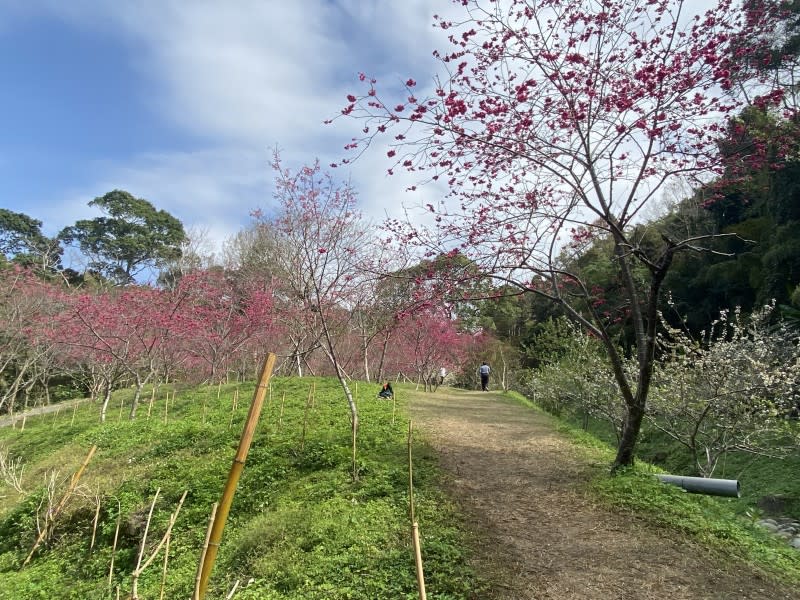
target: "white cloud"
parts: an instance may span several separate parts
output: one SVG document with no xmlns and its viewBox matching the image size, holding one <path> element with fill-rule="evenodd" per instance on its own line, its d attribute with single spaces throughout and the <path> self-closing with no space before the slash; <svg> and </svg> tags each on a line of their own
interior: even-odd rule
<svg viewBox="0 0 800 600">
<path fill-rule="evenodd" d="M 301 2 L 246 0 L 235 2 L 168 0 L 130 2 L 92 0 L 24 2 L 5 0 L 12 12 L 56 16 L 72 26 L 114 35 L 130 49 L 130 59 L 142 77 L 143 95 L 161 119 L 198 139 L 198 147 L 190 152 L 169 152 L 153 147 L 123 162 L 96 164 L 96 180 L 78 193 L 68 193 L 55 211 L 71 222 L 87 215 L 86 201 L 111 189 L 124 188 L 179 217 L 186 224 L 207 228 L 217 244 L 247 223 L 250 210 L 271 202 L 270 149 L 279 145 L 287 162 L 295 166 L 320 158 L 324 165 L 337 160 L 356 123 L 322 124 L 344 105 L 347 92 L 358 89 L 357 72 L 363 70 L 391 87 L 412 76 L 422 83 L 431 79 L 435 65 L 430 52 L 444 42 L 431 27 L 433 5 L 425 0 L 408 0 L 398 3 L 375 0 L 305 0 Z M 351 177 L 361 199 L 363 212 L 376 220 L 401 214 L 402 205 L 421 201 L 402 191 L 414 181 L 404 174 L 387 178 L 385 153 L 374 147 L 357 163 L 334 174 Z"/>
</svg>

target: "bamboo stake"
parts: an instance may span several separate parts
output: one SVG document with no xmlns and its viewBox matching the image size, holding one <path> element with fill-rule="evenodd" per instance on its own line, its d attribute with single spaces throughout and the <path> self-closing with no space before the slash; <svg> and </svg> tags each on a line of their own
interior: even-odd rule
<svg viewBox="0 0 800 600">
<path fill-rule="evenodd" d="M 413 477 L 412 445 L 413 422 L 409 419 L 407 446 L 408 455 L 409 485 L 409 515 L 411 523 L 415 523 L 415 509 L 414 500 Z"/>
<path fill-rule="evenodd" d="M 412 523 L 412 541 L 414 548 L 416 572 L 420 600 L 426 600 L 426 593 L 420 544 L 418 526 L 417 522 Z"/>
<path fill-rule="evenodd" d="M 121 397 L 120 400 L 120 404 L 118 418 L 118 422 L 121 421 L 123 411 L 124 403 L 124 397 Z"/>
<path fill-rule="evenodd" d="M 207 404 L 207 400 L 204 398 L 203 402 L 202 413 L 202 424 L 205 425 L 206 421 Z"/>
<path fill-rule="evenodd" d="M 316 382 L 312 382 L 311 403 L 311 409 L 315 408 L 316 387 Z"/>
<path fill-rule="evenodd" d="M 232 588 L 226 596 L 226 600 L 231 600 L 235 594 L 237 590 L 240 583 L 240 580 L 236 580 Z"/>
<path fill-rule="evenodd" d="M 55 411 L 54 416 L 52 423 L 52 429 L 55 429 L 57 421 L 57 419 L 59 415 L 60 407 Z"/>
<path fill-rule="evenodd" d="M 168 535 L 165 547 L 165 552 L 162 572 L 162 576 L 159 596 L 160 600 L 164 599 L 165 584 L 166 580 L 168 563 L 171 535 Z"/>
<path fill-rule="evenodd" d="M 167 392 L 165 399 L 164 421 L 164 424 L 167 424 L 168 420 L 169 399 L 169 393 Z"/>
<path fill-rule="evenodd" d="M 147 538 L 152 517 L 155 505 L 160 492 L 160 487 L 158 487 L 150 507 L 140 548 L 138 556 L 137 563 L 134 573 L 139 571 L 145 550 Z M 136 582 L 134 579 L 133 597 L 136 598 Z"/>
<path fill-rule="evenodd" d="M 256 388 L 237 452 L 232 464 L 213 525 L 208 548 L 201 573 L 199 600 L 204 600 L 210 576 L 217 554 L 225 524 L 241 473 L 253 438 L 268 386 L 276 360 L 276 354 L 269 353 L 264 363 L 258 384 Z"/>
<path fill-rule="evenodd" d="M 112 553 L 109 571 L 108 580 L 108 586 L 110 590 L 112 583 L 113 571 L 115 556 L 121 522 L 121 504 L 118 498 L 117 500 L 118 504 L 118 513 L 114 537 L 112 547 Z M 119 587 L 117 587 L 118 592 L 119 594 Z"/>
<path fill-rule="evenodd" d="M 205 561 L 209 545 L 212 528 L 218 508 L 218 503 L 214 503 L 212 506 L 211 513 L 202 550 L 201 555 L 196 574 L 194 592 L 191 600 L 198 600 L 200 597 L 200 584 L 203 565 Z"/>
<path fill-rule="evenodd" d="M 413 488 L 412 434 L 413 430 L 413 423 L 409 420 L 408 435 L 409 484 L 409 513 L 412 526 L 412 543 L 414 550 L 416 573 L 419 595 L 420 600 L 426 600 L 426 593 L 419 535 L 418 524 L 415 518 L 415 512 Z"/>
<path fill-rule="evenodd" d="M 149 421 L 151 416 L 152 408 L 154 403 L 155 393 L 155 388 L 154 386 L 148 406 L 147 416 L 147 420 Z"/>
<path fill-rule="evenodd" d="M 354 386 L 354 395 L 355 397 L 354 400 L 357 408 L 359 404 L 358 382 L 359 381 L 355 381 Z"/>
<path fill-rule="evenodd" d="M 222 381 L 220 380 L 218 384 L 217 395 L 217 399 L 219 400 L 220 398 Z"/>
<path fill-rule="evenodd" d="M 392 408 L 392 425 L 396 424 L 395 423 L 396 407 L 396 400 L 397 392 L 395 391 L 392 396 L 393 407 Z"/>
<path fill-rule="evenodd" d="M 138 579 L 147 567 L 151 564 L 170 537 L 170 535 L 189 490 L 185 490 L 179 501 L 175 511 L 171 514 L 167 530 L 162 538 L 144 564 L 140 564 L 147 535 L 147 529 L 149 526 L 153 508 L 155 504 L 155 497 L 151 510 L 145 532 L 136 570 L 132 573 L 132 600 L 138 600 Z"/>
<path fill-rule="evenodd" d="M 279 431 L 282 426 L 282 420 L 284 412 L 284 409 L 286 394 L 285 390 L 282 395 L 281 405 L 280 409 L 279 420 Z"/>
<path fill-rule="evenodd" d="M 309 393 L 307 399 L 304 411 L 304 415 L 301 438 L 300 449 L 301 451 L 304 450 L 304 446 L 307 428 L 309 408 L 313 400 L 313 384 L 309 389 Z"/>
<path fill-rule="evenodd" d="M 98 446 L 93 445 L 84 461 L 76 473 L 72 477 L 69 486 L 59 503 L 53 511 L 50 520 L 53 525 L 56 519 L 74 490 L 84 471 L 91 460 Z M 23 567 L 29 563 L 38 547 L 45 538 L 49 532 L 49 528 L 44 526 L 23 564 Z"/>
<path fill-rule="evenodd" d="M 20 431 L 24 431 L 26 422 L 26 419 L 27 415 L 23 415 L 23 417 Z M 13 422 L 15 426 L 16 420 L 16 419 Z"/>
<path fill-rule="evenodd" d="M 74 424 L 75 417 L 76 415 L 77 407 L 78 403 L 76 401 L 73 405 L 73 409 L 71 421 L 70 426 L 71 428 Z"/>
<path fill-rule="evenodd" d="M 98 525 L 100 509 L 101 507 L 101 499 L 99 494 L 95 495 L 96 505 L 96 509 L 93 522 L 93 529 L 91 539 L 89 552 L 91 553 L 95 544 L 96 538 L 96 533 Z"/>
</svg>

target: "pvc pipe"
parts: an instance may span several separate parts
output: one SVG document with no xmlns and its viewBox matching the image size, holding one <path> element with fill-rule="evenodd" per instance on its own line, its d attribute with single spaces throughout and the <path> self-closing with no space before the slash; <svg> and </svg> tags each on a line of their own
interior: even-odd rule
<svg viewBox="0 0 800 600">
<path fill-rule="evenodd" d="M 716 479 L 708 478 L 679 476 L 664 474 L 657 474 L 656 476 L 661 482 L 678 486 L 691 493 L 698 493 L 710 495 L 729 497 L 740 497 L 740 484 L 738 480 Z"/>
</svg>

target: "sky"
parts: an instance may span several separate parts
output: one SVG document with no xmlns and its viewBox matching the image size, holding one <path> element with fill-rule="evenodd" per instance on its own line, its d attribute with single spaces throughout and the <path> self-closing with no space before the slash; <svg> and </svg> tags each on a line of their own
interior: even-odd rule
<svg viewBox="0 0 800 600">
<path fill-rule="evenodd" d="M 398 86 L 412 76 L 424 93 L 437 69 L 431 51 L 445 45 L 440 32 L 431 27 L 433 11 L 447 10 L 447 0 L 295 0 L 136 0 L 0 0 L 0 206 L 42 220 L 44 233 L 50 236 L 79 219 L 101 216 L 88 202 L 114 189 L 123 189 L 178 217 L 185 226 L 204 233 L 218 253 L 224 241 L 251 222 L 250 211 L 274 206 L 270 160 L 277 147 L 287 165 L 295 168 L 319 158 L 324 166 L 340 159 L 357 123 L 339 119 L 332 125 L 322 124 L 345 106 L 347 94 L 359 90 L 358 72 L 373 76 L 384 86 Z M 401 214 L 403 206 L 423 205 L 433 188 L 409 194 L 402 176 L 387 177 L 384 153 L 375 148 L 350 167 L 332 172 L 343 180 L 348 178 L 359 194 L 361 211 L 376 222 Z"/>
</svg>

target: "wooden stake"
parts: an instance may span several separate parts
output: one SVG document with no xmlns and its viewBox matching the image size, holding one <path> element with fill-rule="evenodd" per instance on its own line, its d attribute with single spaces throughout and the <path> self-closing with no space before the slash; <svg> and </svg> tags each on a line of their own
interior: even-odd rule
<svg viewBox="0 0 800 600">
<path fill-rule="evenodd" d="M 169 393 L 167 392 L 165 400 L 164 422 L 164 424 L 167 424 L 168 420 L 169 399 Z"/>
<path fill-rule="evenodd" d="M 23 415 L 23 417 L 20 431 L 24 431 L 26 422 L 26 419 L 27 415 Z M 16 419 L 12 422 L 15 424 L 16 423 Z"/>
<path fill-rule="evenodd" d="M 276 354 L 269 353 L 264 363 L 245 424 L 238 449 L 228 476 L 219 505 L 219 509 L 215 518 L 204 563 L 202 567 L 200 585 L 199 600 L 204 599 L 210 577 L 219 547 L 227 518 L 240 476 L 243 469 L 256 428 L 276 359 Z"/>
<path fill-rule="evenodd" d="M 279 420 L 279 431 L 282 426 L 282 419 L 284 412 L 285 399 L 286 397 L 286 392 L 284 391 L 282 395 L 281 405 L 280 409 Z"/>
<path fill-rule="evenodd" d="M 84 471 L 91 460 L 98 446 L 93 445 L 84 461 L 79 469 L 72 477 L 69 486 L 59 503 L 53 511 L 50 518 L 51 524 L 54 524 L 56 519 L 74 490 Z M 45 538 L 49 532 L 49 529 L 46 525 L 42 530 L 24 562 L 23 567 L 27 565 L 38 547 Z"/>
<path fill-rule="evenodd" d="M 155 393 L 155 386 L 154 386 L 148 406 L 147 416 L 147 420 L 149 421 L 151 416 L 152 408 L 154 403 Z"/>
<path fill-rule="evenodd" d="M 74 424 L 74 422 L 76 414 L 78 404 L 76 401 L 73 405 L 73 409 L 71 421 L 70 426 L 71 428 Z"/>
<path fill-rule="evenodd" d="M 392 396 L 393 407 L 392 414 L 392 425 L 396 424 L 395 423 L 396 407 L 396 400 L 397 392 L 395 391 Z"/>
<path fill-rule="evenodd" d="M 196 575 L 194 592 L 191 600 L 198 600 L 200 597 L 200 584 L 203 565 L 205 561 L 208 549 L 213 523 L 214 523 L 218 507 L 218 503 L 213 503 L 204 542 Z"/>
</svg>

